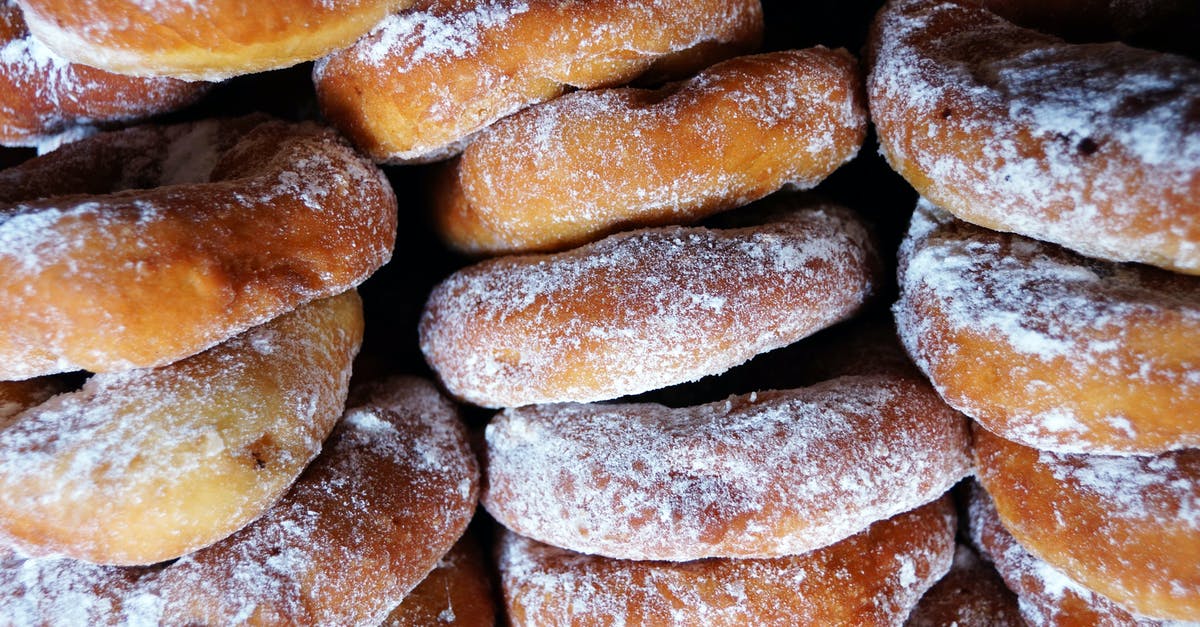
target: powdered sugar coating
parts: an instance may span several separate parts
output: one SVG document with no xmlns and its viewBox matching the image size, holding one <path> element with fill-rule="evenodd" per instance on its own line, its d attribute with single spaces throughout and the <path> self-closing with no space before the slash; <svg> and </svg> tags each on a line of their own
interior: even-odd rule
<svg viewBox="0 0 1200 627">
<path fill-rule="evenodd" d="M 1200 446 L 1200 342 L 1200 279 L 1146 267 L 1094 261 L 1050 245 L 1015 235 L 992 232 L 960 222 L 924 200 L 919 204 L 901 251 L 900 281 L 903 293 L 895 308 L 898 331 L 910 354 L 950 404 L 1006 438 L 1043 450 L 1120 454 L 1145 454 Z"/>
<path fill-rule="evenodd" d="M 586 402 L 628 395 L 721 372 L 759 353 L 788 344 L 853 313 L 872 290 L 875 255 L 860 224 L 848 213 L 836 208 L 805 210 L 794 207 L 758 227 L 725 230 L 673 227 L 627 232 L 566 253 L 494 259 L 461 270 L 438 285 L 427 302 L 420 326 L 422 352 L 452 394 L 477 405 L 496 407 L 568 401 Z"/>
<path fill-rule="evenodd" d="M 14 0 L 0 0 L 0 144 L 12 146 L 37 146 L 75 131 L 97 123 L 129 121 L 180 108 L 196 100 L 207 90 L 207 85 L 160 78 L 141 79 L 115 75 L 88 67 L 71 64 L 28 35 L 19 9 Z"/>
<path fill-rule="evenodd" d="M 683 561 L 711 557 L 771 557 L 800 554 L 840 541 L 881 520 L 933 501 L 971 471 L 970 438 L 964 417 L 945 406 L 925 383 L 897 376 L 845 377 L 800 390 L 762 392 L 675 411 L 656 404 L 548 405 L 506 410 L 486 428 L 488 473 L 482 502 L 495 519 L 519 534 L 574 551 L 625 559 Z"/>
<path fill-rule="evenodd" d="M 1123 457 L 1056 454 L 1019 446 L 977 428 L 974 432 L 979 480 L 993 498 L 1002 524 L 1028 551 L 1066 574 L 1070 579 L 1109 598 L 1132 613 L 1163 619 L 1191 620 L 1200 614 L 1200 491 L 1200 451 L 1184 450 L 1153 457 Z"/>
<path fill-rule="evenodd" d="M 1111 44 L 1076 45 L 1015 26 L 970 3 L 929 0 L 897 0 L 881 13 L 873 30 L 873 66 L 867 86 L 884 156 L 925 196 L 964 219 L 988 227 L 1057 243 L 1090 256 L 1117 261 L 1139 261 L 1190 274 L 1200 273 L 1200 63 L 1190 59 Z"/>
<path fill-rule="evenodd" d="M 95 136 L 0 173 L 0 294 L 8 306 L 0 323 L 0 380 L 80 369 L 100 372 L 161 365 L 183 358 L 314 299 L 339 293 L 361 282 L 389 258 L 395 234 L 395 197 L 383 174 L 325 129 L 309 124 L 293 125 L 254 116 L 163 127 L 145 127 Z"/>
<path fill-rule="evenodd" d="M 994 564 L 1006 582 L 1019 596 L 1019 608 L 1022 616 L 1032 627 L 1048 627 L 1067 624 L 1100 624 L 1116 626 L 1194 625 L 1198 624 L 1136 617 L 1103 596 L 1082 586 L 1057 569 L 1031 554 L 1018 543 L 1000 522 L 991 499 L 983 489 L 977 485 L 972 488 L 969 504 L 969 527 L 972 540 Z"/>
<path fill-rule="evenodd" d="M 775 625 L 900 624 L 924 592 L 949 570 L 954 551 L 954 510 L 945 499 L 874 525 L 869 529 L 838 544 L 803 555 L 765 560 L 714 559 L 681 563 L 627 561 L 577 554 L 535 542 L 506 531 L 501 535 L 498 562 L 509 617 L 514 625 Z"/>
<path fill-rule="evenodd" d="M 449 176 L 435 213 L 439 229 L 451 247 L 474 254 L 564 249 L 633 226 L 682 223 L 742 205 L 784 187 L 811 188 L 856 154 L 866 132 L 866 113 L 860 96 L 856 63 L 845 50 L 810 49 L 741 57 L 717 64 L 691 79 L 656 91 L 621 89 L 576 92 L 518 113 L 492 126 L 473 140 Z"/>
<path fill-rule="evenodd" d="M 645 72 L 666 71 L 675 77 L 690 73 L 721 59 L 753 50 L 762 36 L 762 15 L 758 0 L 658 0 L 654 2 L 533 0 L 434 0 L 388 17 L 354 45 L 317 62 L 313 76 L 325 115 L 376 161 L 407 163 L 444 159 L 458 153 L 473 134 L 513 112 L 557 96 L 570 87 L 588 89 L 625 83 Z"/>
<path fill-rule="evenodd" d="M 0 528 L 8 541 L 33 555 L 62 554 L 101 563 L 146 564 L 171 559 L 228 535 L 269 508 L 317 452 L 342 409 L 352 361 L 361 340 L 361 306 L 356 295 L 350 294 L 306 306 L 294 313 L 251 330 L 195 357 L 162 368 L 95 375 L 79 389 L 27 407 L 8 420 L 0 434 Z"/>
<path fill-rule="evenodd" d="M 413 4 L 412 0 L 280 0 L 250 3 L 203 2 L 195 0 L 19 0 L 33 35 L 58 54 L 74 62 L 130 76 L 168 76 L 188 80 L 217 81 L 244 74 L 283 68 L 324 56 L 349 45 L 392 12 Z"/>
<path fill-rule="evenodd" d="M 148 568 L 99 567 L 63 558 L 29 558 L 4 549 L 0 559 L 0 614 L 18 624 L 92 625 L 97 624 L 336 624 L 377 625 L 460 536 L 475 507 L 477 468 L 453 409 L 428 383 L 412 380 L 394 380 L 385 384 L 408 392 L 349 411 L 320 456 L 277 505 L 247 527 L 212 546 L 167 565 Z"/>
<path fill-rule="evenodd" d="M 994 568 L 980 559 L 973 549 L 958 543 L 950 572 L 927 592 L 905 622 L 906 627 L 1027 627 L 1018 609 L 1018 599 L 1007 587 Z"/>
</svg>

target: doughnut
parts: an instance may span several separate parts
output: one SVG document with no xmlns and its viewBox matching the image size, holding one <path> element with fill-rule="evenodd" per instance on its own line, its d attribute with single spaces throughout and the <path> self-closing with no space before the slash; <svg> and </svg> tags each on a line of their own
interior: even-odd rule
<svg viewBox="0 0 1200 627">
<path fill-rule="evenodd" d="M 116 75 L 89 67 L 66 62 L 30 36 L 15 0 L 0 0 L 0 144 L 12 146 L 33 146 L 41 144 L 58 134 L 70 131 L 80 125 L 131 120 L 181 108 L 193 102 L 206 92 L 208 85 L 161 78 L 134 78 Z"/>
<path fill-rule="evenodd" d="M 164 365 L 196 353 L 311 300 L 341 293 L 358 284 L 389 259 L 396 229 L 396 196 L 378 168 L 352 151 L 332 132 L 312 124 L 293 124 L 250 116 L 168 126 L 147 126 L 93 136 L 0 173 L 0 303 L 0 381 L 75 370 L 106 372 Z"/>
<path fill-rule="evenodd" d="M 312 303 L 195 356 L 161 368 L 93 375 L 80 389 L 48 398 L 47 392 L 28 391 L 46 382 L 33 381 L 4 384 L 26 387 L 25 400 L 8 398 L 8 416 L 0 415 L 0 536 L 30 555 L 60 554 L 97 563 L 148 564 L 176 557 L 217 541 L 258 516 L 281 496 L 318 450 L 342 411 L 352 362 L 362 337 L 361 301 L 353 293 Z"/>
<path fill-rule="evenodd" d="M 131 2 L 127 0 L 19 0 L 31 33 L 53 51 L 70 61 L 121 74 L 137 76 L 166 76 L 189 80 L 221 80 L 239 75 L 286 67 L 315 59 L 351 44 L 391 13 L 412 4 L 412 0 L 272 0 L 268 2 L 161 0 Z"/>
<path fill-rule="evenodd" d="M 1200 447 L 1200 319 L 1200 279 L 1136 264 L 1120 264 L 1089 259 L 1058 247 L 1011 234 L 992 232 L 957 220 L 923 201 L 914 215 L 908 238 L 901 248 L 901 297 L 895 308 L 897 328 L 911 355 L 950 405 L 976 419 L 993 433 L 1030 447 L 1068 453 L 1115 454 L 1154 454 L 1176 449 Z"/>
<path fill-rule="evenodd" d="M 526 537 L 582 553 L 637 560 L 685 561 L 711 557 L 762 558 L 799 554 L 836 543 L 867 528 L 871 524 L 935 500 L 972 471 L 970 432 L 965 418 L 945 405 L 927 383 L 916 378 L 877 375 L 844 377 L 799 390 L 757 392 L 691 408 L 671 409 L 655 404 L 559 404 L 506 410 L 493 418 L 486 431 L 486 479 L 481 503 L 498 522 Z"/>
<path fill-rule="evenodd" d="M 1070 44 L 1056 37 L 1020 27 L 967 0 L 892 0 L 878 15 L 871 33 L 868 96 L 882 151 L 888 162 L 922 195 L 960 218 L 982 226 L 1056 243 L 1088 256 L 1114 261 L 1137 261 L 1188 274 L 1200 274 L 1200 75 L 1200 62 L 1189 58 L 1129 47 L 1122 44 Z"/>
<path fill-rule="evenodd" d="M 426 578 L 405 597 L 403 601 L 383 622 L 384 627 L 428 627 L 438 625 L 454 625 L 460 627 L 494 627 L 496 623 L 495 609 L 489 576 L 481 549 L 469 532 L 440 560 Z"/>
<path fill-rule="evenodd" d="M 942 499 L 921 508 L 872 525 L 868 530 L 828 547 L 804 555 L 765 559 L 713 559 L 682 563 L 630 561 L 583 555 L 533 541 L 511 532 L 501 532 L 498 561 L 505 603 L 512 625 L 610 625 L 614 624 L 701 625 L 876 625 L 899 624 L 923 594 L 949 569 L 954 551 L 955 514 L 947 499 Z"/>
<path fill-rule="evenodd" d="M 1130 612 L 1154 618 L 1192 620 L 1200 613 L 1200 450 L 1177 451 L 1154 457 L 1129 457 L 1072 455 L 1043 452 L 1001 439 L 981 428 L 973 429 L 978 478 L 993 499 L 1001 523 L 1025 549 L 1086 588 L 1098 592 Z"/>
<path fill-rule="evenodd" d="M 721 372 L 765 351 L 784 346 L 852 314 L 873 290 L 876 260 L 863 228 L 849 212 L 833 206 L 802 208 L 783 200 L 784 209 L 767 216 L 763 225 L 733 229 L 666 227 L 625 232 L 565 253 L 506 257 L 485 261 L 458 271 L 433 288 L 420 321 L 420 348 L 451 395 L 483 407 L 506 407 L 565 401 L 590 402 L 641 392 Z"/>
<path fill-rule="evenodd" d="M 515 114 L 481 132 L 447 170 L 434 203 L 434 223 L 451 249 L 471 254 L 561 250 L 635 226 L 654 226 L 694 220 L 748 203 L 783 187 L 811 188 L 856 154 L 866 134 L 866 114 L 856 62 L 847 52 L 817 48 L 734 58 L 715 65 L 691 79 L 656 90 L 626 88 L 576 92 Z"/>
<path fill-rule="evenodd" d="M 394 164 L 433 161 L 456 155 L 473 134 L 505 116 L 530 105 L 557 97 L 569 88 L 591 89 L 622 84 L 644 74 L 687 75 L 723 58 L 751 52 L 761 43 L 762 11 L 759 0 L 668 0 L 652 3 L 605 0 L 578 3 L 561 0 L 428 0 L 421 7 L 391 15 L 354 45 L 318 61 L 313 74 L 322 112 L 373 160 Z"/>
<path fill-rule="evenodd" d="M 1063 625 L 1109 625 L 1113 627 L 1162 625 L 1162 621 L 1134 616 L 1103 596 L 1080 585 L 1052 566 L 1029 553 L 1005 530 L 987 493 L 975 483 L 972 489 L 968 508 L 971 539 L 994 564 L 1009 587 L 1018 593 L 1020 611 L 1027 624 L 1035 627 Z"/>
<path fill-rule="evenodd" d="M 950 571 L 926 593 L 905 622 L 905 627 L 1027 627 L 1019 611 L 1017 599 L 993 568 L 983 562 L 973 550 L 959 543 L 956 550 Z"/>
<path fill-rule="evenodd" d="M 376 625 L 429 572 L 463 532 L 475 508 L 478 469 L 455 411 L 427 382 L 397 379 L 367 405 L 348 411 L 326 443 L 322 453 L 275 506 L 246 527 L 215 544 L 171 563 L 147 567 L 97 566 L 60 557 L 29 558 L 5 547 L 0 549 L 0 614 L 15 624 L 273 624 Z"/>
</svg>

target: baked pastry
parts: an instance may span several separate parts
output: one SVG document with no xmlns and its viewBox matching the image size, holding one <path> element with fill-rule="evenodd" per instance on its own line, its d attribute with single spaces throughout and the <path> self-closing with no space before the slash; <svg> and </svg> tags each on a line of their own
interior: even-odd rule
<svg viewBox="0 0 1200 627">
<path fill-rule="evenodd" d="M 391 612 L 381 625 L 385 627 L 432 627 L 438 625 L 452 625 L 458 627 L 495 627 L 496 619 L 489 570 L 477 541 L 469 532 L 461 538 L 449 552 L 441 558 L 421 583 L 405 596 L 403 602 Z"/>
</svg>

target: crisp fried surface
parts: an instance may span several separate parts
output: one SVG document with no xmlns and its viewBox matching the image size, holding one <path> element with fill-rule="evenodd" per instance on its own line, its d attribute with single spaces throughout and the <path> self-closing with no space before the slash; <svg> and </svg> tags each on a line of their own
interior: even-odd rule
<svg viewBox="0 0 1200 627">
<path fill-rule="evenodd" d="M 503 532 L 498 559 L 508 616 L 514 625 L 660 625 L 893 625 L 901 622 L 925 591 L 949 570 L 954 554 L 954 511 L 945 498 L 918 509 L 874 524 L 868 530 L 829 547 L 798 556 L 761 560 L 713 559 L 682 563 L 628 561 L 578 554 Z"/>
<path fill-rule="evenodd" d="M 816 48 L 734 58 L 711 67 L 694 78 L 656 90 L 626 88 L 576 92 L 509 117 L 481 133 L 451 167 L 435 211 L 435 221 L 450 247 L 474 254 L 559 250 L 632 227 L 686 222 L 745 204 L 784 187 L 811 188 L 856 154 L 866 134 L 866 115 L 856 62 L 847 52 Z"/>
<path fill-rule="evenodd" d="M 320 61 L 313 73 L 323 113 L 373 160 L 396 163 L 445 159 L 460 151 L 468 137 L 499 119 L 532 104 L 556 97 L 571 88 L 591 89 L 622 84 L 648 72 L 658 78 L 687 75 L 717 61 L 754 50 L 762 39 L 762 12 L 758 0 L 672 0 L 649 3 L 620 0 L 565 2 L 558 0 L 475 2 L 464 0 L 426 0 L 412 10 L 393 15 L 352 46 Z"/>
<path fill-rule="evenodd" d="M 1083 586 L 1100 593 L 1131 612 L 1151 617 L 1190 620 L 1200 614 L 1200 489 L 1200 450 L 1185 450 L 1152 457 L 1126 457 L 1071 455 L 1042 452 L 1003 440 L 978 427 L 974 430 L 979 480 L 993 498 L 1000 521 L 1023 547 Z"/>
<path fill-rule="evenodd" d="M 1015 235 L 985 230 L 958 220 L 924 202 L 918 208 L 901 254 L 901 298 L 895 308 L 898 331 L 912 357 L 948 402 L 1002 437 L 1044 450 L 1081 453 L 1148 454 L 1200 446 L 1200 295 L 1200 279 L 1142 265 L 1113 263 L 1089 259 L 1056 246 Z"/>
<path fill-rule="evenodd" d="M 358 284 L 389 259 L 395 235 L 395 196 L 382 174 L 329 131 L 313 124 L 291 124 L 255 116 L 161 127 L 149 126 L 92 137 L 0 173 L 0 326 L 0 380 L 81 369 L 102 372 L 162 365 L 189 356 L 310 300 L 340 293 Z"/>
<path fill-rule="evenodd" d="M 494 627 L 496 623 L 494 599 L 488 569 L 477 541 L 469 532 L 441 559 L 425 579 L 405 597 L 403 601 L 382 624 L 386 627 L 426 627 L 445 626 L 468 627 Z"/>
<path fill-rule="evenodd" d="M 118 73 L 142 76 L 168 76 L 190 80 L 217 80 L 287 66 L 314 59 L 353 43 L 389 13 L 412 4 L 407 0 L 276 0 L 256 2 L 229 0 L 136 2 L 129 0 L 19 0 L 25 11 L 30 30 L 58 54 L 72 61 Z"/>
<path fill-rule="evenodd" d="M 868 95 L 882 150 L 891 165 L 924 196 L 963 219 L 985 227 L 1054 242 L 1090 256 L 1116 261 L 1138 261 L 1189 274 L 1200 274 L 1200 62 L 1188 58 L 1128 47 L 1122 44 L 1071 44 L 1050 35 L 1023 29 L 965 0 L 892 0 L 878 16 L 871 35 Z"/>
</svg>

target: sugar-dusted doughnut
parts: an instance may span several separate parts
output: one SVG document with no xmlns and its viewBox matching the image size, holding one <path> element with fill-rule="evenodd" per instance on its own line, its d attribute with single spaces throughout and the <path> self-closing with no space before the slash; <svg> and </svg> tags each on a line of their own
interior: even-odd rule
<svg viewBox="0 0 1200 627">
<path fill-rule="evenodd" d="M 413 3 L 409 0 L 273 0 L 268 2 L 165 0 L 132 3 L 126 0 L 18 0 L 32 33 L 56 53 L 74 62 L 122 74 L 138 76 L 168 76 L 191 80 L 219 80 L 238 75 L 285 67 L 312 60 L 353 43 L 388 14 Z"/>
<path fill-rule="evenodd" d="M 646 72 L 685 75 L 726 57 L 752 52 L 762 40 L 762 12 L 759 0 L 671 0 L 649 3 L 609 0 L 574 2 L 559 0 L 429 0 L 418 7 L 392 15 L 355 44 L 318 62 L 313 73 L 321 108 L 328 119 L 374 160 L 392 163 L 419 162 L 448 158 L 461 150 L 469 136 L 505 116 L 530 105 L 559 96 L 568 88 L 595 88 L 622 84 Z"/>
<path fill-rule="evenodd" d="M 993 232 L 957 220 L 923 201 L 914 215 L 908 238 L 901 248 L 901 298 L 895 307 L 898 330 L 911 355 L 949 403 L 1000 436 L 1035 448 L 1065 452 L 1145 454 L 1200 445 L 1200 279 L 1149 267 L 1092 260 L 1055 246 L 1016 235 Z"/>
<path fill-rule="evenodd" d="M 1018 600 L 994 569 L 979 558 L 975 551 L 966 546 L 958 544 L 950 571 L 925 594 L 905 622 L 905 627 L 1026 627 L 1018 606 Z"/>
<path fill-rule="evenodd" d="M 498 522 L 526 537 L 579 552 L 625 559 L 684 561 L 710 557 L 759 558 L 799 554 L 835 543 L 867 528 L 871 524 L 935 500 L 972 471 L 969 428 L 964 416 L 947 407 L 923 379 L 892 375 L 843 377 L 798 390 L 760 392 L 690 408 L 672 409 L 656 404 L 559 404 L 510 409 L 496 416 L 486 430 L 487 471 L 482 503 Z"/>
<path fill-rule="evenodd" d="M 802 555 L 769 559 L 713 559 L 682 563 L 628 561 L 574 553 L 504 532 L 500 540 L 498 563 L 508 616 L 514 625 L 602 625 L 623 624 L 700 625 L 899 625 L 925 591 L 948 571 L 954 554 L 955 513 L 946 498 L 921 508 L 872 525 L 868 530 L 834 545 Z"/>
<path fill-rule="evenodd" d="M 1200 450 L 1184 450 L 1153 457 L 1126 457 L 1071 455 L 1043 452 L 1004 440 L 976 427 L 974 431 L 978 478 L 994 500 L 999 519 L 1017 541 L 1029 551 L 1085 587 L 1098 592 L 1133 613 L 1164 619 L 1191 620 L 1200 614 Z"/>
<path fill-rule="evenodd" d="M 453 407 L 427 382 L 393 379 L 366 400 L 367 405 L 348 411 L 325 444 L 322 454 L 305 471 L 280 502 L 248 526 L 220 542 L 168 564 L 151 567 L 96 566 L 59 557 L 27 558 L 6 548 L 0 549 L 0 614 L 15 624 L 93 625 L 162 624 L 178 625 L 277 624 L 376 625 L 428 573 L 464 531 L 476 505 L 478 468 Z"/>
<path fill-rule="evenodd" d="M 470 254 L 561 249 L 631 227 L 686 222 L 744 204 L 784 187 L 809 188 L 856 155 L 866 133 L 866 114 L 856 62 L 846 51 L 817 48 L 735 58 L 715 65 L 691 79 L 656 90 L 626 88 L 576 92 L 514 115 L 481 132 L 448 171 L 435 207 L 435 222 L 450 246 Z"/>
<path fill-rule="evenodd" d="M 986 227 L 1057 243 L 1087 255 L 1115 261 L 1139 261 L 1190 274 L 1200 274 L 1200 89 L 1200 62 L 1183 57 L 1133 48 L 1120 44 L 1070 44 L 1053 36 L 1020 28 L 969 0 L 892 0 L 879 15 L 872 30 L 868 95 L 882 150 L 891 165 L 926 197 L 961 218 Z"/>
<path fill-rule="evenodd" d="M 30 36 L 15 0 L 0 0 L 0 145 L 27 146 L 39 145 L 64 132 L 70 132 L 80 125 L 132 120 L 183 107 L 199 98 L 208 89 L 205 83 L 190 83 L 164 78 L 136 78 L 117 75 L 90 67 L 67 62 Z"/>
<path fill-rule="evenodd" d="M 773 215 L 759 226 L 725 230 L 667 227 L 626 232 L 565 253 L 506 257 L 463 268 L 436 286 L 419 323 L 421 347 L 430 364 L 452 395 L 482 406 L 499 407 L 565 401 L 584 402 L 618 397 L 719 373 L 760 353 L 789 344 L 854 312 L 871 292 L 877 264 L 863 228 L 847 210 L 829 206 L 806 209 L 794 206 Z"/>
<path fill-rule="evenodd" d="M 312 124 L 293 124 L 253 116 L 169 126 L 148 126 L 97 135 L 0 173 L 0 303 L 0 381 L 79 369 L 102 372 L 166 364 L 195 353 L 313 299 L 339 294 L 362 281 L 389 258 L 395 235 L 395 196 L 381 172 L 328 130 Z"/>
<path fill-rule="evenodd" d="M 1009 587 L 1020 596 L 1019 610 L 1026 623 L 1034 627 L 1069 625 L 1109 625 L 1113 627 L 1161 625 L 1163 621 L 1134 616 L 1105 597 L 1080 585 L 1057 569 L 1025 550 L 1001 524 L 991 499 L 983 489 L 974 483 L 968 504 L 969 530 L 972 540 L 992 562 Z"/>
<path fill-rule="evenodd" d="M 78 390 L 42 400 L 46 393 L 29 395 L 18 409 L 0 422 L 0 535 L 28 554 L 60 554 L 105 564 L 147 564 L 174 558 L 223 538 L 270 508 L 314 456 L 343 410 L 351 363 L 362 337 L 361 303 L 354 292 L 309 304 L 193 357 L 161 368 L 95 375 Z"/>
<path fill-rule="evenodd" d="M 440 560 L 426 578 L 406 596 L 401 604 L 381 623 L 385 627 L 431 627 L 439 625 L 451 625 L 459 627 L 492 627 L 496 625 L 495 607 L 488 569 L 485 565 L 483 554 L 472 534 L 468 533 Z"/>
</svg>

